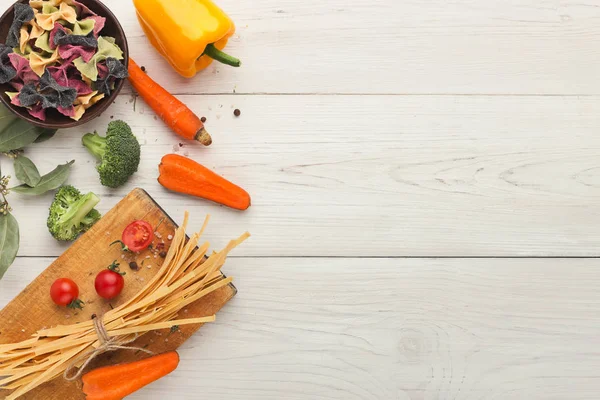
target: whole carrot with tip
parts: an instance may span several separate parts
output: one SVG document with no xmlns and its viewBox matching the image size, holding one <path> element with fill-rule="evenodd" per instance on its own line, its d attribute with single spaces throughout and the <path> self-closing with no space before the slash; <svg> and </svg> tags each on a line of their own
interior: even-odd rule
<svg viewBox="0 0 600 400">
<path fill-rule="evenodd" d="M 250 195 L 243 189 L 189 158 L 174 154 L 168 154 L 163 157 L 159 166 L 159 170 L 160 174 L 158 180 L 161 185 L 170 190 L 181 193 L 188 194 L 210 200 L 238 210 L 245 210 L 250 207 L 251 203 Z"/>
<path fill-rule="evenodd" d="M 130 58 L 128 67 L 129 77 L 129 81 L 137 92 L 144 100 L 171 129 L 181 137 L 191 140 L 196 140 L 208 147 L 212 143 L 212 139 L 210 135 L 206 130 L 200 118 L 183 103 L 154 81 Z"/>
</svg>

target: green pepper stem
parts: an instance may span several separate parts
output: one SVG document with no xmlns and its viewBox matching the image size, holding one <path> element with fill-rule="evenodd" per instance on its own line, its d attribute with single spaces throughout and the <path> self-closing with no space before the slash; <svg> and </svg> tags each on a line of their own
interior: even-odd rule
<svg viewBox="0 0 600 400">
<path fill-rule="evenodd" d="M 235 67 L 241 67 L 241 62 L 239 59 L 229 55 L 215 47 L 214 44 L 208 44 L 205 49 L 204 54 L 205 55 L 215 60 L 227 65 Z"/>
</svg>

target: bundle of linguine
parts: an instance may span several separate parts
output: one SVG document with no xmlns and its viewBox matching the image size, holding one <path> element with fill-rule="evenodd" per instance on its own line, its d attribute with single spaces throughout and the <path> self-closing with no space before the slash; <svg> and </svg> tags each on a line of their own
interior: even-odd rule
<svg viewBox="0 0 600 400">
<path fill-rule="evenodd" d="M 103 317 L 103 322 L 109 337 L 114 338 L 119 342 L 127 343 L 146 332 L 185 325 L 211 322 L 215 320 L 215 315 L 200 318 L 178 319 L 178 313 L 187 306 L 214 291 L 230 283 L 233 278 L 224 278 L 220 271 L 229 252 L 249 237 L 248 233 L 229 243 L 226 248 L 205 258 L 209 246 L 208 242 L 196 248 L 208 222 L 208 216 L 200 232 L 193 234 L 186 243 L 186 230 L 189 214 L 186 212 L 183 224 L 177 229 L 162 267 L 143 289 L 130 300 L 116 308 L 107 312 Z M 74 362 L 80 366 L 84 361 L 76 361 L 85 353 L 99 347 L 100 343 L 92 321 L 82 323 L 59 326 L 38 331 L 31 339 L 18 343 L 0 345 L 0 389 L 14 390 L 5 400 L 13 400 L 44 383 L 62 375 L 68 366 Z"/>
</svg>

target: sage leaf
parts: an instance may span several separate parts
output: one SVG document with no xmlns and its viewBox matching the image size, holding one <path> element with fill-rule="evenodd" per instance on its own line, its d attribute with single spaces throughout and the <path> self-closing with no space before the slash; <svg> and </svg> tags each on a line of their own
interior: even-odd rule
<svg viewBox="0 0 600 400">
<path fill-rule="evenodd" d="M 37 127 L 28 123 L 12 113 L 7 107 L 0 105 L 0 152 L 5 152 L 20 149 L 34 142 L 39 143 L 52 138 L 55 134 L 57 130 Z"/>
<path fill-rule="evenodd" d="M 23 148 L 35 142 L 35 141 L 41 134 L 41 128 L 32 125 L 21 119 L 16 119 L 0 132 L 0 152 L 6 152 Z"/>
<path fill-rule="evenodd" d="M 15 174 L 18 180 L 27 185 L 33 187 L 37 186 L 40 182 L 41 178 L 40 174 L 37 168 L 33 162 L 28 158 L 23 156 L 19 156 L 14 160 L 14 164 Z"/>
<path fill-rule="evenodd" d="M 8 213 L 7 215 L 0 215 L 0 279 L 2 278 L 7 270 L 14 261 L 18 252 L 20 239 L 19 234 L 19 228 L 18 223 L 12 214 Z"/>
<path fill-rule="evenodd" d="M 41 129 L 42 132 L 35 141 L 35 143 L 41 143 L 46 141 L 54 137 L 57 131 L 58 130 L 52 129 Z"/>
<path fill-rule="evenodd" d="M 75 160 L 68 163 L 57 167 L 49 173 L 41 177 L 41 179 L 38 184 L 34 187 L 25 184 L 10 189 L 11 191 L 26 195 L 40 195 L 52 190 L 56 189 L 66 182 L 70 174 L 70 169 Z"/>
<path fill-rule="evenodd" d="M 17 117 L 6 107 L 0 104 L 0 132 L 4 131 L 4 129 L 12 123 Z"/>
</svg>

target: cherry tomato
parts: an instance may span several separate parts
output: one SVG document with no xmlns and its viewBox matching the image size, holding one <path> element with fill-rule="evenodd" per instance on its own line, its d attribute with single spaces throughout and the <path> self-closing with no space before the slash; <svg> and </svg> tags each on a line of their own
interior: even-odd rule
<svg viewBox="0 0 600 400">
<path fill-rule="evenodd" d="M 122 242 L 131 252 L 138 252 L 148 248 L 154 237 L 154 231 L 151 225 L 147 221 L 139 220 L 133 222 L 126 227 L 122 235 Z"/>
<path fill-rule="evenodd" d="M 67 278 L 62 278 L 55 281 L 52 285 L 50 290 L 50 294 L 53 301 L 56 305 L 61 306 L 68 306 L 72 308 L 81 308 L 82 302 L 78 299 L 79 293 L 79 288 L 75 282 Z"/>
<path fill-rule="evenodd" d="M 112 299 L 118 296 L 121 292 L 124 286 L 124 280 L 123 276 L 125 273 L 120 272 L 118 263 L 115 262 L 106 269 L 97 274 L 95 281 L 95 289 L 99 296 L 105 299 Z"/>
</svg>

